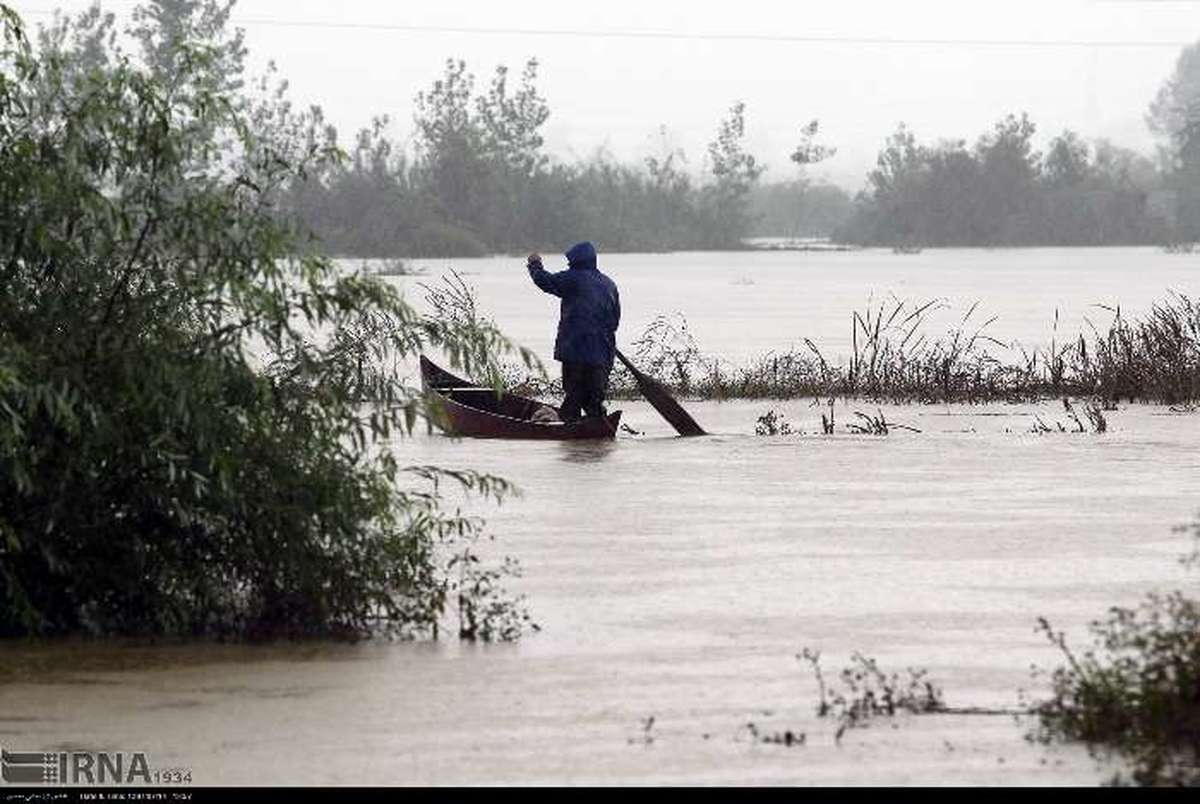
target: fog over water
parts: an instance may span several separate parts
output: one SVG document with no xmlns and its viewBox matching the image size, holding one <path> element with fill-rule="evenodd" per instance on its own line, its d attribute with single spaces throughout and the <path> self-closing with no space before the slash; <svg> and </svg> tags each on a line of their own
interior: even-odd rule
<svg viewBox="0 0 1200 804">
<path fill-rule="evenodd" d="M 1144 151 L 1153 144 L 1142 118 L 1155 92 L 1170 72 L 1181 48 L 1200 35 L 1200 4 L 1186 0 L 1065 0 L 975 4 L 926 0 L 901 4 L 856 0 L 832 4 L 738 3 L 735 13 L 721 4 L 610 2 L 599 4 L 565 4 L 543 0 L 500 4 L 459 0 L 388 5 L 360 0 L 331 5 L 315 0 L 239 0 L 232 23 L 245 28 L 253 68 L 274 61 L 290 82 L 298 103 L 319 103 L 346 138 L 376 115 L 389 114 L 401 139 L 410 133 L 414 95 L 440 76 L 445 58 L 462 58 L 482 78 L 501 62 L 516 70 L 531 56 L 541 60 L 541 84 L 553 112 L 546 129 L 548 150 L 568 160 L 605 146 L 630 161 L 661 150 L 658 128 L 665 125 L 670 141 L 684 148 L 697 171 L 717 121 L 735 99 L 747 102 L 747 146 L 771 167 L 767 180 L 787 179 L 795 173 L 787 159 L 802 124 L 817 117 L 838 155 L 812 172 L 857 191 L 884 138 L 903 120 L 924 138 L 974 138 L 1006 113 L 1025 111 L 1039 124 L 1042 141 L 1067 127 Z M 51 8 L 82 9 L 88 2 L 20 0 L 13 5 L 34 22 L 46 22 Z M 102 4 L 118 13 L 134 4 L 124 0 Z"/>
<path fill-rule="evenodd" d="M 1159 248 L 1076 249 L 935 249 L 916 254 L 895 254 L 881 248 L 839 253 L 694 252 L 664 255 L 600 254 L 600 267 L 619 283 L 624 317 L 618 335 L 619 343 L 630 344 L 656 316 L 682 314 L 701 351 L 737 363 L 770 351 L 785 351 L 811 339 L 830 360 L 842 363 L 850 352 L 852 315 L 896 298 L 916 302 L 940 300 L 941 309 L 931 311 L 924 332 L 935 338 L 959 324 L 975 302 L 980 305 L 970 319 L 977 327 L 996 317 L 983 331 L 1000 341 L 1038 349 L 1091 331 L 1088 321 L 1104 332 L 1113 314 L 1097 305 L 1120 309 L 1126 317 L 1143 314 L 1172 290 L 1195 295 L 1199 286 L 1196 256 L 1164 254 Z M 485 259 L 412 260 L 408 264 L 424 276 L 392 278 L 415 303 L 423 298 L 422 284 L 437 284 L 439 277 L 457 270 L 478 293 L 480 310 L 494 318 L 500 329 L 550 362 L 557 319 L 557 301 L 539 292 L 528 280 L 522 257 L 496 257 Z M 547 255 L 546 266 L 566 267 L 564 258 Z M 345 261 L 347 267 L 362 266 L 361 261 Z"/>
</svg>

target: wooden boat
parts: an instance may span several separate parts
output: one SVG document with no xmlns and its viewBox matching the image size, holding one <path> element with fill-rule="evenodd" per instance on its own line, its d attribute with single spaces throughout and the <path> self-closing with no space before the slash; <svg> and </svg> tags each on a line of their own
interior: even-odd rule
<svg viewBox="0 0 1200 804">
<path fill-rule="evenodd" d="M 615 438 L 622 411 L 616 411 L 604 417 L 590 417 L 567 423 L 534 421 L 533 416 L 541 407 L 553 407 L 544 402 L 472 383 L 443 370 L 423 355 L 419 358 L 423 391 L 437 401 L 442 415 L 437 423 L 451 435 L 488 438 L 564 440 Z"/>
</svg>

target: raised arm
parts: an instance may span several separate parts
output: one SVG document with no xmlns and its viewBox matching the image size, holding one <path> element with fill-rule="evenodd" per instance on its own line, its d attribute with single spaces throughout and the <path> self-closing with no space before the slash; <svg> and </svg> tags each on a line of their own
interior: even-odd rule
<svg viewBox="0 0 1200 804">
<path fill-rule="evenodd" d="M 527 266 L 531 279 L 540 289 L 547 293 L 562 297 L 567 290 L 568 274 L 566 270 L 556 273 L 551 273 L 545 270 L 538 255 L 534 254 L 529 257 Z"/>
</svg>

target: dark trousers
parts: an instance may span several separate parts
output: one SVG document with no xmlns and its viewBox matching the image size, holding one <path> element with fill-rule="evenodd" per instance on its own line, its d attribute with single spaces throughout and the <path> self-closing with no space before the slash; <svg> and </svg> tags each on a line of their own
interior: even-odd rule
<svg viewBox="0 0 1200 804">
<path fill-rule="evenodd" d="M 563 361 L 562 366 L 562 381 L 565 397 L 559 410 L 560 418 L 564 421 L 575 421 L 585 416 L 602 416 L 606 414 L 603 403 L 607 390 L 611 366 L 607 366 Z"/>
</svg>

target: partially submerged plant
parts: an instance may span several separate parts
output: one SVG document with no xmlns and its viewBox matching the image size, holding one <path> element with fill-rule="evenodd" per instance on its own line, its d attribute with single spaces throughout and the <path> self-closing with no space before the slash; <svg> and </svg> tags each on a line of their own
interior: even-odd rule
<svg viewBox="0 0 1200 804">
<path fill-rule="evenodd" d="M 763 436 L 790 435 L 798 434 L 785 419 L 783 415 L 772 409 L 757 419 L 755 431 L 756 435 Z"/>
<path fill-rule="evenodd" d="M 1137 608 L 1112 607 L 1105 619 L 1092 623 L 1093 647 L 1078 655 L 1070 649 L 1063 633 L 1053 629 L 1048 621 L 1039 617 L 1038 629 L 1061 652 L 1067 663 L 1051 672 L 1053 696 L 1039 706 L 1040 726 L 1038 736 L 1046 742 L 1054 738 L 1084 741 L 1094 750 L 1114 752 L 1131 762 L 1130 780 L 1138 784 L 1200 785 L 1200 603 L 1177 593 L 1150 596 Z"/>
<path fill-rule="evenodd" d="M 828 401 L 828 417 L 823 413 L 821 414 L 822 428 L 822 433 L 826 435 L 833 435 L 835 426 L 834 399 L 831 397 Z"/>
<path fill-rule="evenodd" d="M 937 300 L 915 303 L 893 298 L 851 315 L 851 354 L 846 365 L 831 364 L 811 340 L 784 352 L 771 351 L 738 367 L 701 353 L 682 316 L 655 319 L 638 342 L 639 356 L 651 374 L 678 393 L 709 399 L 744 398 L 853 397 L 900 402 L 981 402 L 991 400 L 1022 401 L 1069 395 L 1096 399 L 1102 411 L 1122 397 L 1175 404 L 1200 400 L 1200 302 L 1175 292 L 1136 322 L 1123 317 L 1118 308 L 1099 306 L 1115 316 L 1106 332 L 1091 325 L 1091 338 L 1082 335 L 1062 343 L 1058 338 L 1058 311 L 1049 348 L 1030 352 L 1015 344 L 1007 345 L 986 333 L 995 316 L 977 323 L 978 302 L 940 339 L 925 334 L 927 315 L 946 306 Z M 627 374 L 619 369 L 613 373 L 613 396 L 633 395 L 637 390 Z"/>
<path fill-rule="evenodd" d="M 855 415 L 861 423 L 852 422 L 846 425 L 849 432 L 857 434 L 863 434 L 887 436 L 891 429 L 901 429 L 917 433 L 921 433 L 919 429 L 910 426 L 887 421 L 881 410 L 877 410 L 877 414 L 873 416 L 855 410 Z"/>
<path fill-rule="evenodd" d="M 765 744 L 780 745 L 787 747 L 800 747 L 805 745 L 807 741 L 807 736 L 805 732 L 791 729 L 775 730 L 763 730 L 755 722 L 751 721 L 743 725 L 739 730 L 739 734 L 744 732 L 753 742 Z"/>
<path fill-rule="evenodd" d="M 655 741 L 655 737 L 653 730 L 656 720 L 656 716 L 651 715 L 646 718 L 642 719 L 640 725 L 640 733 L 636 738 L 632 737 L 627 739 L 627 744 L 639 744 L 645 746 L 651 746 Z"/>
<path fill-rule="evenodd" d="M 693 391 L 693 371 L 707 371 L 706 362 L 689 330 L 686 318 L 679 312 L 672 316 L 659 316 L 649 323 L 640 337 L 633 342 L 636 361 L 642 371 L 659 378 L 685 396 Z"/>
<path fill-rule="evenodd" d="M 1135 321 L 1124 318 L 1119 307 L 1100 306 L 1115 317 L 1104 334 L 1092 326 L 1093 338 L 1090 343 L 1081 335 L 1070 355 L 1072 381 L 1078 395 L 1094 395 L 1106 400 L 1129 399 L 1155 400 L 1170 404 L 1200 399 L 1200 302 L 1182 294 L 1171 292 L 1166 300 L 1155 303 L 1146 317 Z"/>
<path fill-rule="evenodd" d="M 1031 429 L 1031 433 L 1040 434 L 1054 432 L 1053 428 L 1046 424 L 1039 414 L 1034 414 L 1034 423 Z M 1055 422 L 1059 432 L 1065 432 L 1065 429 L 1060 422 Z"/>
<path fill-rule="evenodd" d="M 921 714 L 947 712 L 941 689 L 928 680 L 926 669 L 907 668 L 904 677 L 897 673 L 887 674 L 880 669 L 876 661 L 857 652 L 852 653 L 852 663 L 838 674 L 842 687 L 827 686 L 820 664 L 821 652 L 804 647 L 796 658 L 810 665 L 818 685 L 819 699 L 816 714 L 820 717 L 833 717 L 838 724 L 834 739 L 839 742 L 848 729 L 863 727 L 876 717 L 891 717 L 900 713 Z"/>
<path fill-rule="evenodd" d="M 501 584 L 505 577 L 520 577 L 520 566 L 516 559 L 507 555 L 499 566 L 483 563 L 471 545 L 466 545 L 448 561 L 448 571 L 457 572 L 457 578 L 450 588 L 456 599 L 459 624 L 458 637 L 463 640 L 490 642 L 498 641 L 509 642 L 519 639 L 526 630 L 540 631 L 540 626 L 531 619 L 523 597 L 513 598 Z"/>
<path fill-rule="evenodd" d="M 1054 421 L 1054 428 L 1049 425 L 1041 418 L 1040 414 L 1034 414 L 1034 423 L 1031 428 L 1031 432 L 1035 434 L 1042 434 L 1057 431 L 1062 433 L 1071 432 L 1080 434 L 1089 432 L 1099 434 L 1107 432 L 1107 420 L 1104 414 L 1101 404 L 1094 401 L 1088 401 L 1082 406 L 1083 415 L 1082 419 L 1068 398 L 1064 397 L 1062 401 L 1065 412 L 1075 427 L 1070 432 L 1062 422 Z"/>
<path fill-rule="evenodd" d="M 1090 401 L 1084 404 L 1083 409 L 1084 416 L 1087 421 L 1086 427 L 1068 399 L 1064 397 L 1063 402 L 1066 411 L 1076 425 L 1077 431 L 1081 433 L 1090 431 L 1099 434 L 1107 431 L 1107 421 L 1100 406 Z"/>
<path fill-rule="evenodd" d="M 1057 739 L 1083 741 L 1094 752 L 1113 753 L 1129 763 L 1128 777 L 1117 773 L 1114 783 L 1131 782 L 1142 785 L 1200 785 L 1200 602 L 1177 591 L 1167 594 L 1150 594 L 1136 607 L 1110 607 L 1105 618 L 1091 623 L 1092 646 L 1080 654 L 1070 648 L 1063 632 L 1055 630 L 1045 618 L 1039 618 L 1037 629 L 1060 651 L 1066 663 L 1050 672 L 1052 697 L 1036 706 L 1040 724 L 1033 736 L 1047 742 Z M 1200 560 L 1200 552 L 1194 552 L 1182 560 L 1192 566 Z M 1200 537 L 1200 521 L 1189 528 Z"/>
<path fill-rule="evenodd" d="M 448 275 L 443 275 L 436 284 L 418 283 L 423 292 L 426 303 L 432 311 L 432 317 L 468 330 L 477 329 L 492 330 L 496 328 L 494 320 L 480 309 L 477 290 L 452 268 Z M 539 397 L 561 395 L 561 381 L 548 376 L 539 358 L 526 349 L 517 360 L 498 358 L 496 374 L 491 378 L 496 387 L 506 387 L 521 395 Z"/>
</svg>

